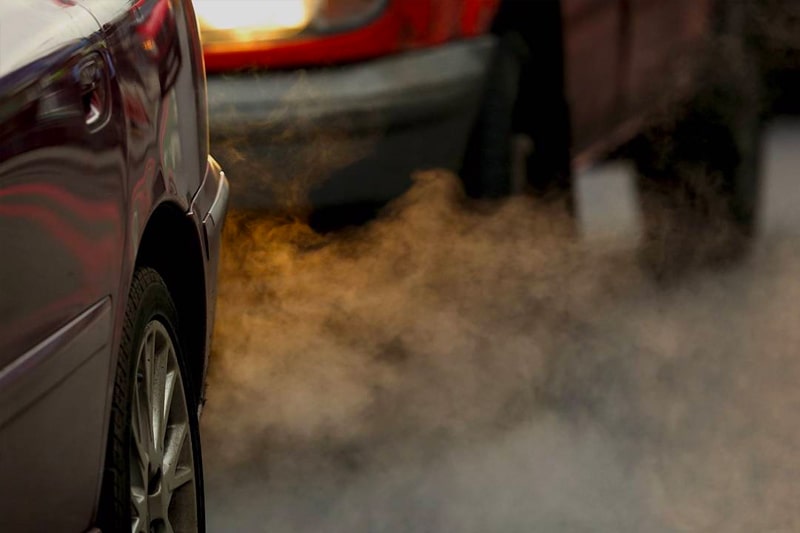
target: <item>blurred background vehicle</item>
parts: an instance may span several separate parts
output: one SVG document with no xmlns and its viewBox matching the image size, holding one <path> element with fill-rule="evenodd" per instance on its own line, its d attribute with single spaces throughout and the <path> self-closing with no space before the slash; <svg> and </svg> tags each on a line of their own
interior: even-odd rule
<svg viewBox="0 0 800 533">
<path fill-rule="evenodd" d="M 527 189 L 540 192 L 569 186 L 571 170 L 606 156 L 675 111 L 675 104 L 695 105 L 724 85 L 730 97 L 712 102 L 721 130 L 727 138 L 708 148 L 730 163 L 725 170 L 726 190 L 738 199 L 735 209 L 742 221 L 752 219 L 753 160 L 757 113 L 755 76 L 744 80 L 738 93 L 731 92 L 731 77 L 748 77 L 739 66 L 747 63 L 743 35 L 745 3 L 709 0 L 459 0 L 437 1 L 397 0 L 294 0 L 243 2 L 196 0 L 208 71 L 212 144 L 223 162 L 243 178 L 233 193 L 234 205 L 300 213 L 336 208 L 356 218 L 406 189 L 415 170 L 443 167 L 460 172 L 467 193 L 474 197 L 496 197 Z M 699 135 L 715 137 L 720 133 L 705 130 Z M 511 172 L 516 159 L 523 172 Z M 738 134 L 724 133 L 735 125 Z"/>
<path fill-rule="evenodd" d="M 105 531 L 204 531 L 203 481 L 197 424 L 213 322 L 221 226 L 227 209 L 228 183 L 209 153 L 204 74 L 196 20 L 189 1 L 153 0 L 8 0 L 0 5 L 0 248 L 4 251 L 0 272 L 0 531 L 85 531 L 96 525 Z"/>
<path fill-rule="evenodd" d="M 432 167 L 455 168 L 460 164 L 467 135 L 481 99 L 482 83 L 494 44 L 487 34 L 498 1 L 494 0 L 462 0 L 440 2 L 393 0 L 315 2 L 305 0 L 242 2 L 203 0 L 196 2 L 209 76 L 209 107 L 213 146 L 221 159 L 247 175 L 247 181 L 231 193 L 234 205 L 304 213 L 310 205 L 329 208 L 367 206 L 388 200 L 407 188 L 413 170 Z"/>
</svg>

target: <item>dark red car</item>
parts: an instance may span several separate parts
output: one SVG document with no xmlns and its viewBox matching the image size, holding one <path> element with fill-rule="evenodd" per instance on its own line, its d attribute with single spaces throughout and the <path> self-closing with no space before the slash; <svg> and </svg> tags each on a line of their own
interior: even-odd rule
<svg viewBox="0 0 800 533">
<path fill-rule="evenodd" d="M 209 154 L 204 70 L 196 20 L 189 0 L 10 0 L 0 3 L 0 250 L 0 512 L 0 532 L 79 532 L 98 527 L 105 531 L 196 531 L 204 529 L 203 481 L 197 422 L 212 331 L 221 228 L 227 208 L 228 181 Z"/>
<path fill-rule="evenodd" d="M 239 1 L 196 0 L 208 69 L 212 143 L 221 159 L 242 178 L 231 196 L 236 205 L 279 208 L 302 201 L 306 191 L 316 207 L 382 201 L 405 189 L 414 170 L 442 166 L 459 172 L 471 196 L 500 196 L 526 186 L 512 183 L 512 138 L 520 134 L 533 140 L 527 159 L 527 186 L 538 190 L 568 180 L 571 169 L 611 152 L 640 132 L 669 100 L 694 99 L 706 65 L 732 61 L 721 51 L 740 35 L 744 2 L 721 0 L 262 0 Z M 735 95 L 732 108 L 755 108 Z"/>
</svg>

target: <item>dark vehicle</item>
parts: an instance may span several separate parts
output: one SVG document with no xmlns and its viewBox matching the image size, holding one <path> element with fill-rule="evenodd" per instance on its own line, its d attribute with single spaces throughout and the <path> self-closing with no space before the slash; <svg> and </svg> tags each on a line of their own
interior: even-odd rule
<svg viewBox="0 0 800 533">
<path fill-rule="evenodd" d="M 6 0 L 0 4 L 0 250 L 0 459 L 0 531 L 86 531 L 96 526 L 105 531 L 195 531 L 204 529 L 203 481 L 197 424 L 213 322 L 221 226 L 227 209 L 228 182 L 209 154 L 204 71 L 195 16 L 189 0 Z"/>
<path fill-rule="evenodd" d="M 229 2 L 200 0 L 196 1 L 208 67 L 212 145 L 224 164 L 232 166 L 245 179 L 232 198 L 236 205 L 279 208 L 294 200 L 298 185 L 311 189 L 311 203 L 319 207 L 385 200 L 405 189 L 414 170 L 441 166 L 460 172 L 470 196 L 501 196 L 527 187 L 538 190 L 567 182 L 572 169 L 603 157 L 636 136 L 668 102 L 694 98 L 707 65 L 731 63 L 722 50 L 736 38 L 744 2 L 721 0 L 332 0 L 320 3 L 302 0 Z M 512 183 L 512 140 L 517 134 L 532 139 L 526 159 L 527 183 Z M 730 100 L 732 108 L 755 108 L 735 95 Z"/>
</svg>

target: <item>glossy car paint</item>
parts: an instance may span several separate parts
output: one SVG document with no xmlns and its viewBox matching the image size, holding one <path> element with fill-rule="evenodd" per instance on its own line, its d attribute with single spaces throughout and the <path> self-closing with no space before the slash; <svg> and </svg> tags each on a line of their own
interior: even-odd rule
<svg viewBox="0 0 800 533">
<path fill-rule="evenodd" d="M 184 341 L 196 375 L 203 377 L 211 328 L 220 229 L 227 202 L 227 183 L 218 166 L 209 158 L 205 120 L 205 83 L 196 25 L 189 0 L 88 0 L 84 1 L 8 0 L 0 4 L 0 251 L 0 495 L 0 531 L 81 531 L 91 528 L 97 509 L 106 442 L 110 395 L 128 290 L 137 263 L 161 267 L 181 310 Z M 201 280 L 193 286 L 177 283 L 177 279 Z M 195 394 L 200 394 L 201 379 L 196 379 Z"/>
</svg>

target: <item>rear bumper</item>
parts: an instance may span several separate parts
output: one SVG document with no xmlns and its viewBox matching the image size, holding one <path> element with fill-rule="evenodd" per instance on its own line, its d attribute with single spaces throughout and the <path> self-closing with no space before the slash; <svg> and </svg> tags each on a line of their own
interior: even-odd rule
<svg viewBox="0 0 800 533">
<path fill-rule="evenodd" d="M 208 77 L 209 110 L 213 151 L 235 176 L 231 198 L 234 205 L 243 207 L 290 208 L 305 204 L 324 205 L 385 200 L 404 190 L 413 171 L 433 167 L 457 168 L 479 101 L 494 42 L 493 37 L 482 37 L 356 64 L 306 71 L 245 73 Z"/>
</svg>

